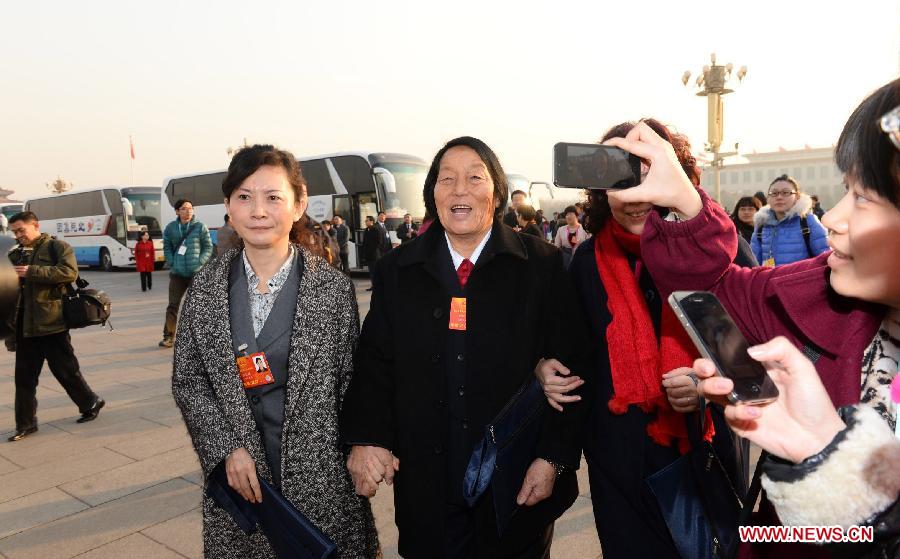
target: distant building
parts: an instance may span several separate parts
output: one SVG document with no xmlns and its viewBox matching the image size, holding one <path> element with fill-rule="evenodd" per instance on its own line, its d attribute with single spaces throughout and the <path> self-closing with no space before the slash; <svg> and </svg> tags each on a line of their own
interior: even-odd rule
<svg viewBox="0 0 900 559">
<path fill-rule="evenodd" d="M 747 161 L 727 164 L 720 170 L 720 180 L 723 206 L 730 212 L 739 197 L 751 195 L 759 190 L 765 192 L 774 178 L 785 173 L 796 179 L 805 193 L 818 195 L 822 208 L 827 209 L 835 205 L 844 194 L 841 174 L 833 161 L 834 151 L 832 146 L 827 148 L 811 148 L 764 153 L 742 154 L 741 158 Z M 702 166 L 701 186 L 710 194 L 714 194 L 714 173 L 710 167 Z"/>
<path fill-rule="evenodd" d="M 0 188 L 0 203 L 19 202 L 10 198 L 14 191 Z"/>
</svg>

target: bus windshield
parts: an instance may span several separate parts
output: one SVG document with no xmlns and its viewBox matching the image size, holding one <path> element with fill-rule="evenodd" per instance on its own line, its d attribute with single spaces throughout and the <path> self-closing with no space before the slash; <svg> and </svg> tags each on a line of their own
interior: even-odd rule
<svg viewBox="0 0 900 559">
<path fill-rule="evenodd" d="M 0 206 L 0 212 L 8 218 L 11 217 L 17 213 L 21 212 L 23 208 L 23 204 L 13 204 L 9 205 L 4 205 Z"/>
<path fill-rule="evenodd" d="M 528 178 L 519 174 L 507 174 L 508 188 L 510 195 L 516 190 L 520 190 L 528 196 L 530 188 L 530 182 Z"/>
<path fill-rule="evenodd" d="M 383 209 L 386 213 L 388 218 L 401 220 L 407 212 L 417 221 L 424 219 L 425 209 L 422 192 L 428 168 L 426 166 L 412 163 L 384 163 L 380 166 L 387 170 L 393 175 L 395 184 L 394 192 L 390 192 L 384 187 L 384 194 Z"/>
<path fill-rule="evenodd" d="M 161 237 L 162 231 L 160 221 L 161 216 L 160 203 L 160 195 L 149 193 L 124 193 L 123 197 L 132 203 L 133 218 L 137 225 L 146 227 L 152 238 Z"/>
</svg>

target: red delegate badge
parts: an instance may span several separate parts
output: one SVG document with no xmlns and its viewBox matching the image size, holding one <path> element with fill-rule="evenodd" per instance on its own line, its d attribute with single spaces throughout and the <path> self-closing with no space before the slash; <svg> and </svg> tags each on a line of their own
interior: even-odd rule
<svg viewBox="0 0 900 559">
<path fill-rule="evenodd" d="M 236 360 L 241 380 L 245 389 L 266 385 L 274 382 L 274 378 L 271 371 L 264 352 L 260 352 L 237 357 Z"/>
<path fill-rule="evenodd" d="M 451 297 L 451 303 L 449 325 L 449 329 L 453 330 L 462 331 L 466 331 L 466 298 Z"/>
</svg>

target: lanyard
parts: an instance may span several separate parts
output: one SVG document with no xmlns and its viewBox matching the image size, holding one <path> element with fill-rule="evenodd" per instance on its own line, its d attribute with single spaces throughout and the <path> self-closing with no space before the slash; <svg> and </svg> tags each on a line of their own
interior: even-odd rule
<svg viewBox="0 0 900 559">
<path fill-rule="evenodd" d="M 189 222 L 187 229 L 182 235 L 181 239 L 179 240 L 178 245 L 182 245 L 189 236 L 194 224 L 193 222 Z M 179 225 L 179 232 L 181 233 L 182 224 L 180 219 L 178 223 Z"/>
</svg>

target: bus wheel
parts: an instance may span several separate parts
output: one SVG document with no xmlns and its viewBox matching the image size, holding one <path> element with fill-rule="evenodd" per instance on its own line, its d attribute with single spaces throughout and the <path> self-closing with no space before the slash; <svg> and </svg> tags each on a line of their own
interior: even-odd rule
<svg viewBox="0 0 900 559">
<path fill-rule="evenodd" d="M 100 251 L 99 261 L 99 265 L 100 269 L 107 272 L 112 271 L 113 267 L 111 257 L 109 251 L 105 248 L 101 248 Z"/>
</svg>

